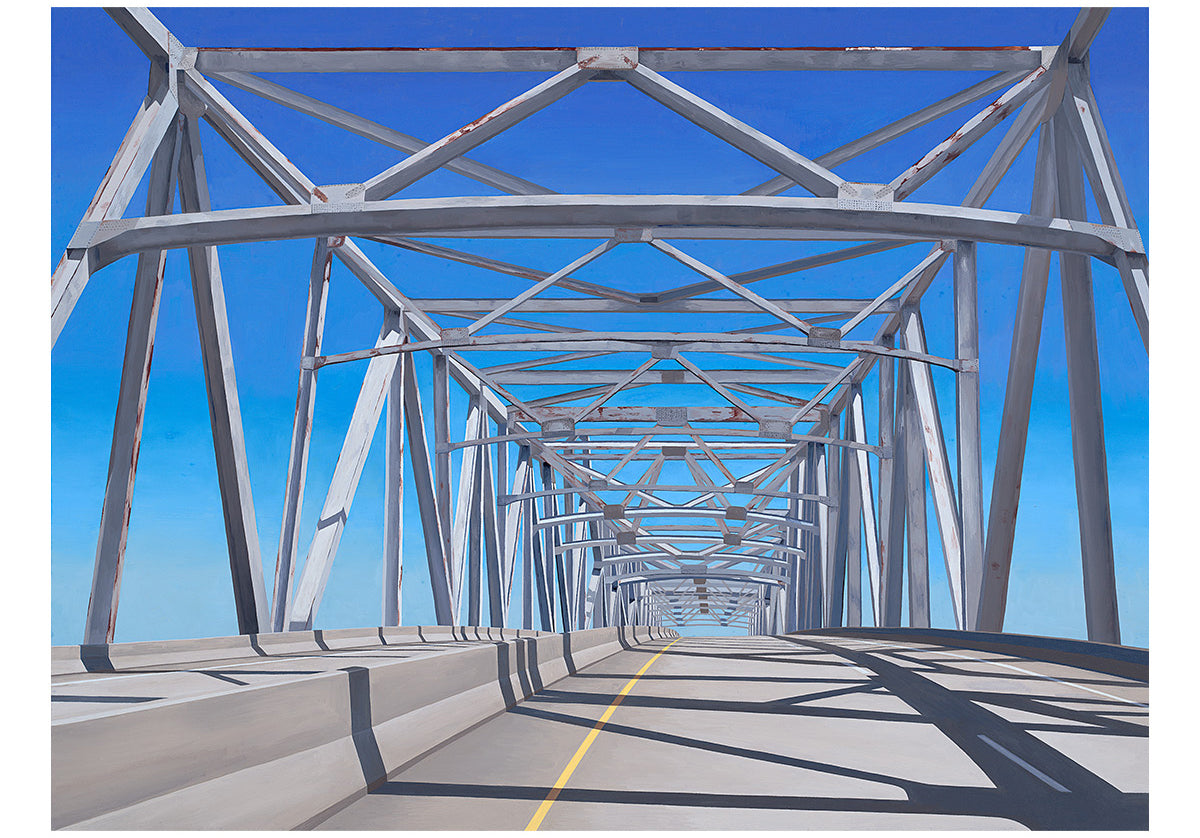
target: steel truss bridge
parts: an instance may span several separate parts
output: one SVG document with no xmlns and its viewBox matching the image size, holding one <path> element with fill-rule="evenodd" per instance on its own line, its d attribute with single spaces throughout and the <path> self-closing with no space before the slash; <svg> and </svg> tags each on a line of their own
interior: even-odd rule
<svg viewBox="0 0 1200 838">
<path fill-rule="evenodd" d="M 137 264 L 83 644 L 53 649 L 53 825 L 89 828 L 355 828 L 904 827 L 1146 828 L 1146 656 L 1120 644 L 1095 305 L 1127 306 L 1147 342 L 1147 258 L 1089 81 L 1089 48 L 1109 12 L 1085 8 L 1057 45 L 962 48 L 215 48 L 187 46 L 144 8 L 108 11 L 149 60 L 149 90 L 52 276 L 52 333 L 56 341 L 96 272 L 126 256 Z M 170 251 L 187 250 L 238 625 L 236 638 L 113 643 L 165 262 Z M 739 194 L 566 194 L 468 157 L 477 147 L 590 84 L 624 84 L 775 173 Z M 1088 643 L 1002 634 L 1043 313 L 1053 253 L 1060 271 Z M 251 489 L 219 247 L 285 240 L 311 240 L 302 346 L 273 589 L 267 587 Z M 815 158 L 785 145 L 670 77 L 722 71 L 827 72 L 973 71 L 985 78 Z M 292 89 L 278 79 L 310 74 L 540 73 L 534 86 L 431 144 Z M 322 630 L 317 617 L 374 436 L 385 436 L 382 612 L 378 628 Z M 317 184 L 281 151 L 298 136 L 266 137 L 226 96 L 236 88 L 393 149 L 396 162 L 363 182 Z M 979 244 L 1023 256 L 990 503 L 985 511 L 980 416 Z M 334 364 L 362 371 L 361 385 L 328 486 L 306 486 L 319 378 Z M 886 182 L 849 182 L 837 169 L 960 111 L 969 115 L 956 130 Z M 379 324 L 350 352 L 324 348 L 332 276 L 346 275 L 377 299 Z M 227 144 L 279 199 L 272 206 L 233 206 L 214 194 L 205 161 L 215 142 Z M 1001 137 L 958 203 L 918 203 L 915 192 L 987 135 Z M 403 542 L 423 544 L 437 626 L 402 626 Z M 379 268 L 377 254 L 463 266 L 496 280 L 430 296 L 410 274 Z M 475 251 L 493 239 L 575 248 L 566 264 L 548 271 Z M 869 296 L 795 295 L 806 272 L 829 266 L 871 280 Z M 1034 169 L 1029 202 L 999 210 L 987 203 L 1026 147 Z M 792 260 L 731 272 L 726 257 L 769 241 L 811 248 Z M 950 300 L 954 351 L 939 355 L 927 341 L 922 299 Z M 405 189 L 441 171 L 469 180 L 465 193 L 413 198 Z M 1125 300 L 1093 299 L 1093 260 L 1115 267 Z M 743 627 L 750 638 L 679 638 L 673 627 Z M 304 493 L 325 491 L 312 537 L 300 527 Z M 930 628 L 930 598 L 947 597 L 954 627 Z M 887 273 L 872 256 L 915 252 L 906 270 Z M 940 547 L 947 588 L 931 590 L 930 547 Z M 464 428 L 452 427 L 451 396 L 468 404 Z M 415 495 L 421 533 L 403 531 Z M 954 427 L 946 429 L 939 404 L 954 400 Z M 142 216 L 128 211 L 139 189 L 147 196 Z"/>
<path fill-rule="evenodd" d="M 373 435 L 385 423 L 387 459 L 382 626 L 399 624 L 404 491 L 417 497 L 437 623 L 501 626 L 518 598 L 521 627 L 551 630 L 613 625 L 742 625 L 752 634 L 861 623 L 863 608 L 877 626 L 929 626 L 928 541 L 939 539 L 956 629 L 1002 631 L 1050 256 L 1060 259 L 1088 638 L 1120 642 L 1091 271 L 1092 259 L 1116 266 L 1143 341 L 1147 340 L 1147 259 L 1089 82 L 1088 48 L 1108 12 L 1085 9 L 1059 45 L 968 49 L 690 48 L 247 49 L 188 47 L 144 9 L 114 9 L 109 14 L 150 59 L 150 89 L 52 277 L 52 331 L 56 339 L 93 274 L 124 256 L 138 261 L 86 629 L 86 643 L 112 642 L 166 253 L 186 248 L 191 272 L 239 628 L 242 633 L 312 629 Z M 778 174 L 738 195 L 569 195 L 470 159 L 469 152 L 583 86 L 621 81 Z M 274 591 L 266 588 L 251 492 L 217 246 L 297 238 L 314 240 Z M 816 158 L 790 148 L 668 78 L 675 71 L 830 71 L 986 70 L 991 76 Z M 429 145 L 259 74 L 542 72 L 545 80 Z M 990 509 L 984 510 L 981 451 L 977 252 L 980 242 L 1025 249 Z M 225 96 L 232 86 L 396 149 L 398 162 L 361 183 L 316 184 L 271 143 Z M 303 551 L 299 523 L 320 370 L 339 363 L 365 369 L 317 528 Z M 516 296 L 418 298 L 374 265 L 357 238 L 527 281 Z M 358 279 L 379 302 L 381 328 L 356 351 L 325 355 L 321 345 L 333 265 Z M 923 241 L 929 246 L 904 274 L 880 276 L 873 299 L 799 298 L 790 293 L 805 270 L 833 264 L 867 272 L 872 255 Z M 886 183 L 848 182 L 836 168 L 966 105 L 973 112 L 961 127 Z M 278 205 L 212 210 L 200 126 L 206 122 L 278 196 Z M 437 243 L 461 239 L 582 240 L 577 257 L 550 273 Z M 695 278 L 676 287 L 584 280 L 575 275 L 630 248 L 651 249 Z M 729 249 L 760 241 L 831 242 L 823 253 L 727 275 L 699 256 L 714 241 Z M 913 193 L 993 130 L 1004 134 L 959 205 L 918 203 Z M 920 301 L 937 282 L 951 285 L 955 351 L 939 356 L 927 348 Z M 1030 204 L 1001 210 L 984 206 L 1023 148 L 1037 145 Z M 405 199 L 404 189 L 440 169 L 502 193 Z M 933 370 L 953 373 L 956 449 L 948 450 Z M 457 386 L 470 398 L 465 429 L 450 428 L 450 391 Z M 736 315 L 760 315 L 762 324 L 715 332 L 711 324 Z M 867 423 L 862 388 L 874 375 L 878 423 Z M 144 215 L 126 212 L 141 180 L 149 181 Z M 429 356 L 433 377 L 418 380 L 416 356 Z M 1084 190 L 1090 188 L 1099 219 L 1089 221 Z M 926 532 L 926 502 L 934 504 L 936 532 Z M 414 479 L 403 486 L 405 455 Z"/>
<path fill-rule="evenodd" d="M 1089 639 L 1119 642 L 1090 260 L 1116 265 L 1143 340 L 1147 339 L 1147 260 L 1088 80 L 1088 47 L 1107 13 L 1085 11 L 1058 46 L 943 51 L 902 49 L 214 49 L 186 47 L 145 10 L 113 10 L 112 16 L 151 60 L 150 90 L 52 278 L 53 334 L 57 338 L 93 273 L 125 255 L 139 260 L 86 631 L 88 643 L 112 641 L 165 253 L 186 247 L 191 267 L 240 631 L 312 629 L 373 433 L 385 421 L 388 451 L 383 626 L 399 623 L 403 452 L 411 461 L 438 623 L 504 624 L 519 563 L 521 626 L 566 630 L 623 623 L 743 625 L 756 634 L 860 622 L 860 550 L 865 550 L 871 616 L 877 626 L 900 626 L 907 555 L 910 626 L 930 622 L 925 504 L 932 498 L 956 628 L 1001 631 L 1050 254 L 1060 256 Z M 739 195 L 566 195 L 466 158 L 471 150 L 588 83 L 624 83 L 779 173 Z M 216 245 L 291 238 L 315 240 L 274 592 L 265 590 Z M 993 76 L 818 157 L 805 157 L 672 81 L 661 71 L 994 70 Z M 363 72 L 544 72 L 545 81 L 429 145 L 257 74 Z M 977 248 L 980 241 L 1026 248 L 989 514 L 984 515 L 979 412 Z M 395 148 L 401 160 L 362 183 L 318 185 L 304 175 L 228 101 L 220 86 L 234 86 Z M 299 579 L 299 527 L 318 372 L 341 362 L 366 366 L 361 390 Z M 416 299 L 374 265 L 354 237 L 526 279 L 530 286 L 509 299 Z M 903 275 L 881 277 L 874 299 L 800 299 L 780 292 L 807 268 L 852 261 L 922 240 L 930 250 Z M 327 355 L 321 348 L 330 272 L 335 261 L 359 279 L 380 303 L 382 328 L 363 350 Z M 835 168 L 973 101 L 985 103 L 952 135 L 886 183 L 848 183 Z M 207 122 L 280 197 L 278 206 L 212 210 L 199 123 Z M 573 275 L 621 248 L 651 248 L 696 274 L 696 282 L 664 290 L 625 290 Z M 813 256 L 728 275 L 697 257 L 694 241 L 861 241 Z M 550 273 L 447 247 L 438 238 L 591 239 L 576 259 Z M 916 203 L 911 195 L 980 138 L 1004 125 L 1005 134 L 960 205 Z M 919 303 L 941 272 L 952 281 L 955 345 L 950 357 L 929 353 Z M 1029 206 L 1003 211 L 983 207 L 1017 156 L 1037 136 L 1036 174 Z M 506 194 L 406 200 L 402 190 L 441 168 Z M 953 371 L 957 473 L 952 472 L 931 369 Z M 693 325 L 731 313 L 765 314 L 766 325 L 716 332 Z M 471 411 L 461 438 L 448 427 L 450 387 L 467 392 Z M 677 391 L 689 383 L 687 405 L 631 404 L 628 395 Z M 867 427 L 861 388 L 876 376 L 879 425 Z M 150 180 L 145 215 L 126 216 L 131 194 L 145 176 Z M 432 357 L 432 381 L 417 381 L 414 354 Z M 457 496 L 452 495 L 451 456 L 461 450 Z M 1086 187 L 1092 190 L 1100 222 L 1087 221 Z M 500 352 L 519 360 L 485 366 Z"/>
</svg>

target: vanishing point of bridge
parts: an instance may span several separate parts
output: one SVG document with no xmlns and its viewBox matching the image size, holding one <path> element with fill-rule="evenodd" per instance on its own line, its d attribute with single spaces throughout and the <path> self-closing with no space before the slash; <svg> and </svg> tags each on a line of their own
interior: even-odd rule
<svg viewBox="0 0 1200 838">
<path fill-rule="evenodd" d="M 149 59 L 149 91 L 52 276 L 52 333 L 56 342 L 82 295 L 103 293 L 105 265 L 137 262 L 83 644 L 54 648 L 54 826 L 92 828 L 1145 828 L 1146 818 L 1146 652 L 1120 645 L 1095 306 L 1126 306 L 1147 343 L 1148 263 L 1089 80 L 1089 48 L 1108 12 L 1085 8 L 1058 45 L 963 48 L 212 48 L 187 46 L 145 9 L 108 12 Z M 239 635 L 228 639 L 113 643 L 165 265 L 185 252 L 190 270 Z M 467 156 L 562 99 L 621 82 L 772 172 L 739 194 L 566 194 Z M 1046 291 L 1053 254 L 1060 274 L 1088 643 L 1002 635 Z M 306 239 L 306 318 L 296 325 L 299 376 L 281 512 L 253 504 L 219 247 Z M 985 78 L 820 156 L 807 157 L 677 82 L 709 72 L 827 72 L 971 71 Z M 313 74 L 537 73 L 537 84 L 431 144 L 292 89 L 280 79 Z M 382 606 L 378 628 L 321 631 L 318 614 L 376 433 L 385 447 Z M 282 151 L 303 136 L 266 137 L 226 96 L 238 89 L 392 148 L 396 162 L 361 182 L 315 183 Z M 980 252 L 1020 252 L 1018 306 L 987 509 L 980 423 Z M 361 385 L 312 531 L 303 514 L 321 370 L 343 365 L 361 369 Z M 946 139 L 880 182 L 847 181 L 836 170 L 938 119 L 963 112 L 966 120 Z M 331 354 L 322 345 L 343 287 L 330 277 L 358 282 L 379 305 L 359 347 Z M 229 206 L 205 166 L 214 143 L 238 156 L 278 199 L 267 206 Z M 920 203 L 909 198 L 982 138 L 1002 136 L 957 203 Z M 436 626 L 401 625 L 404 542 L 422 544 Z M 1033 188 L 1024 205 L 992 209 L 988 201 L 1027 147 Z M 550 271 L 500 259 L 480 245 L 519 242 L 571 257 Z M 928 339 L 922 301 L 931 289 L 950 300 L 950 350 Z M 764 242 L 796 243 L 800 257 L 734 272 L 726 267 Z M 803 277 L 828 265 L 877 280 L 863 297 Z M 420 281 L 431 259 L 495 277 L 475 284 Z M 1125 298 L 1093 299 L 1092 262 L 1115 267 Z M 270 585 L 257 520 L 282 517 Z M 404 190 L 449 172 L 462 188 L 433 196 Z M 678 637 L 676 627 L 739 627 L 749 637 Z M 931 629 L 931 599 L 948 602 L 953 625 Z M 882 255 L 912 257 L 899 272 L 880 268 Z M 948 429 L 938 402 L 955 405 Z"/>
</svg>

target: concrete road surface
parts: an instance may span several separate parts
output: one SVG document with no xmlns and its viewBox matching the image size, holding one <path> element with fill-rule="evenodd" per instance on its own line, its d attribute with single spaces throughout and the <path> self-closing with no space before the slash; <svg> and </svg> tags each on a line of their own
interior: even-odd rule
<svg viewBox="0 0 1200 838">
<path fill-rule="evenodd" d="M 1148 823 L 1147 683 L 1021 656 L 927 643 L 819 636 L 681 639 L 628 649 L 575 674 L 394 772 L 381 787 L 310 826 L 322 829 L 620 829 L 1147 829 Z"/>
</svg>

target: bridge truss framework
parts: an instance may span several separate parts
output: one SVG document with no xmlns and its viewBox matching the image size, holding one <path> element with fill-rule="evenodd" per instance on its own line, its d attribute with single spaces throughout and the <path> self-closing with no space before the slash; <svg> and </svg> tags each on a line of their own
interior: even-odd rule
<svg viewBox="0 0 1200 838">
<path fill-rule="evenodd" d="M 186 47 L 145 9 L 108 12 L 150 59 L 150 90 L 52 278 L 52 333 L 56 340 L 92 274 L 119 258 L 136 256 L 137 268 L 84 642 L 112 643 L 166 252 L 188 249 L 239 628 L 242 633 L 312 629 L 373 436 L 383 421 L 387 447 L 382 625 L 400 624 L 404 494 L 416 493 L 438 623 L 503 626 L 515 596 L 522 627 L 567 630 L 622 623 L 744 625 L 752 634 L 861 623 L 865 607 L 876 626 L 929 626 L 928 539 L 940 540 L 956 628 L 1002 631 L 1050 254 L 1059 253 L 1088 637 L 1120 642 L 1090 260 L 1116 266 L 1144 344 L 1147 339 L 1147 259 L 1089 82 L 1088 49 L 1108 11 L 1084 9 L 1059 46 L 962 49 L 890 48 L 219 49 Z M 470 159 L 471 150 L 587 83 L 623 82 L 778 173 L 740 195 L 565 195 Z M 217 245 L 298 238 L 314 240 L 297 397 L 273 592 L 264 583 Z M 681 71 L 802 71 L 987 70 L 992 76 L 817 158 L 805 157 L 660 74 Z M 428 144 L 257 75 L 297 72 L 536 72 L 547 79 L 437 142 Z M 247 120 L 213 82 L 248 91 L 402 152 L 400 161 L 361 184 L 314 184 Z M 978 242 L 1025 248 L 990 509 L 985 515 L 981 452 L 976 251 Z M 300 519 L 319 370 L 344 362 L 365 366 L 362 385 L 300 574 Z M 368 259 L 356 237 L 528 280 L 528 289 L 511 298 L 412 298 Z M 882 279 L 874 299 L 800 298 L 754 290 L 809 269 L 863 258 L 916 242 L 930 242 L 929 252 L 901 276 Z M 336 260 L 360 281 L 381 304 L 381 329 L 372 347 L 329 356 L 321 350 L 331 268 Z M 957 131 L 887 183 L 849 183 L 833 171 L 840 165 L 973 102 L 983 104 Z M 212 210 L 199 130 L 203 120 L 279 195 L 279 206 Z M 616 248 L 649 247 L 697 274 L 694 284 L 638 294 L 572 276 Z M 831 241 L 823 254 L 727 276 L 695 256 L 693 241 Z M 438 238 L 591 239 L 574 261 L 551 273 L 447 247 Z M 980 138 L 1004 126 L 1004 135 L 960 205 L 915 203 L 906 199 Z M 616 315 L 691 317 L 761 312 L 769 324 L 726 332 L 577 327 Z M 946 265 L 952 282 L 955 352 L 942 358 L 927 350 L 920 300 Z M 983 206 L 1027 143 L 1038 147 L 1030 206 L 1004 212 Z M 401 190 L 440 168 L 464 175 L 505 195 L 404 199 Z M 956 452 L 946 446 L 932 368 L 954 372 Z M 681 386 L 707 396 L 683 407 L 629 403 L 628 394 Z M 462 436 L 451 433 L 449 403 L 453 385 L 467 393 L 471 404 Z M 878 427 L 867 427 L 862 384 L 877 376 Z M 144 216 L 125 217 L 142 178 L 149 178 Z M 417 382 L 416 352 L 430 355 L 433 381 Z M 1089 222 L 1084 188 L 1090 188 L 1101 221 Z M 933 503 L 937 532 L 926 533 L 926 502 Z M 479 359 L 499 353 L 518 360 L 487 366 Z M 812 197 L 781 195 L 797 185 Z M 415 479 L 404 486 L 405 455 Z M 457 491 L 450 471 L 459 450 Z"/>
</svg>

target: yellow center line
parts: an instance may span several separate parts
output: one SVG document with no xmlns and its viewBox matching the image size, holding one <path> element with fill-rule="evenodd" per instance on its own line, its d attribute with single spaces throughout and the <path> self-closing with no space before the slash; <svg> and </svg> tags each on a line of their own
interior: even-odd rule
<svg viewBox="0 0 1200 838">
<path fill-rule="evenodd" d="M 681 638 L 677 637 L 669 643 L 658 653 L 654 655 L 620 691 L 588 734 L 558 778 L 554 785 L 525 828 L 525 831 L 537 831 L 546 815 L 602 728 L 611 718 L 617 707 L 637 682 L 648 670 L 654 662 Z"/>
</svg>

